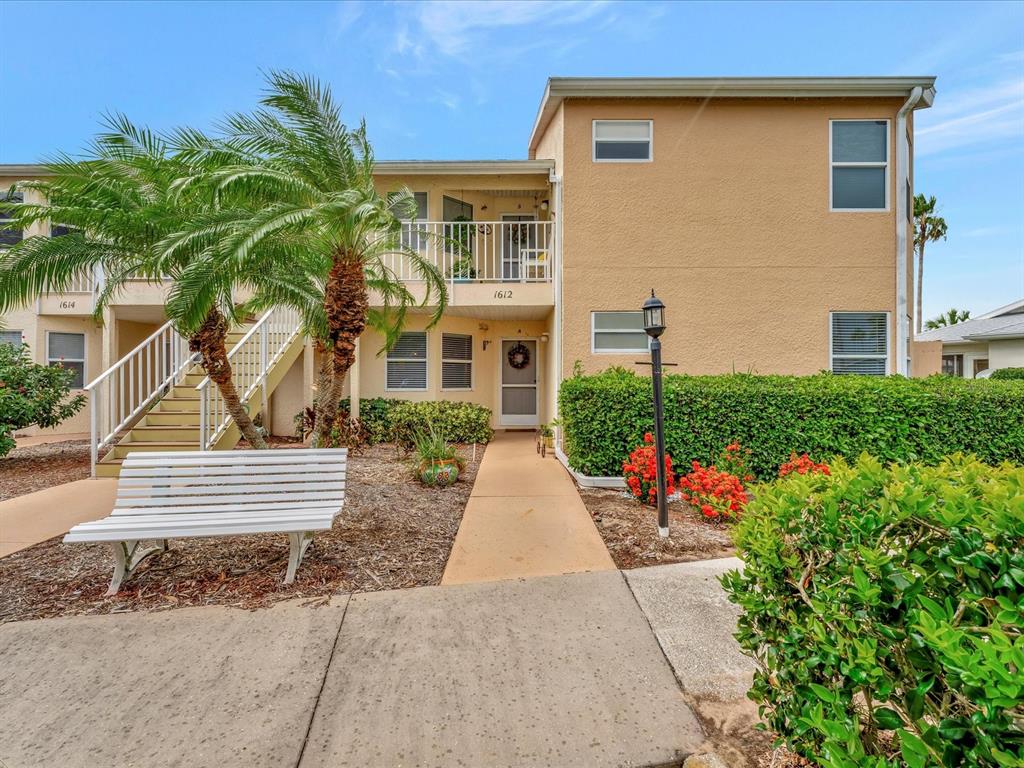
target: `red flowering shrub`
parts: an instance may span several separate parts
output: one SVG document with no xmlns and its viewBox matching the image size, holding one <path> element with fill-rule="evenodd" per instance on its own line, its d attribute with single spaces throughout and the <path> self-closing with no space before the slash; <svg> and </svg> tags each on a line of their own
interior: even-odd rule
<svg viewBox="0 0 1024 768">
<path fill-rule="evenodd" d="M 647 432 L 644 436 L 644 444 L 633 450 L 627 460 L 623 462 L 622 469 L 627 486 L 631 494 L 642 503 L 654 506 L 657 501 L 657 461 L 653 435 Z M 665 470 L 667 491 L 668 497 L 676 492 L 671 456 L 665 455 Z"/>
<path fill-rule="evenodd" d="M 749 500 L 740 479 L 732 473 L 718 470 L 715 466 L 703 467 L 699 462 L 693 461 L 691 472 L 681 477 L 679 481 L 682 498 L 695 506 L 709 519 L 734 518 L 739 516 Z"/>
<path fill-rule="evenodd" d="M 737 441 L 732 441 L 721 453 L 715 466 L 722 471 L 741 479 L 743 483 L 749 483 L 755 479 L 748 469 L 752 453 L 749 448 L 745 448 Z"/>
<path fill-rule="evenodd" d="M 830 475 L 829 467 L 823 463 L 815 463 L 806 452 L 798 457 L 794 451 L 790 456 L 789 460 L 781 465 L 778 473 L 779 477 L 784 477 L 790 474 L 795 473 L 803 475 L 808 474 L 819 474 Z"/>
</svg>

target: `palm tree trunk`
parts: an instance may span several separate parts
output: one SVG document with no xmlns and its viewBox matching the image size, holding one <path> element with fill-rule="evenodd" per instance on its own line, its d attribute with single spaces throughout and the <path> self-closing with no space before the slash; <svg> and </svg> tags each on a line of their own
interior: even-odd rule
<svg viewBox="0 0 1024 768">
<path fill-rule="evenodd" d="M 335 256 L 333 265 L 326 282 L 324 303 L 330 336 L 331 386 L 318 392 L 318 439 L 327 441 L 336 418 L 345 378 L 355 359 L 355 342 L 366 328 L 369 300 L 362 261 L 340 250 Z"/>
<path fill-rule="evenodd" d="M 924 242 L 922 241 L 918 248 L 917 278 L 916 295 L 916 331 L 918 335 L 922 332 L 922 310 L 922 300 L 924 248 Z"/>
<path fill-rule="evenodd" d="M 333 399 L 331 392 L 333 384 L 332 367 L 332 357 L 326 345 L 319 338 L 314 341 L 314 347 L 318 363 L 316 396 L 314 404 L 314 418 L 312 448 L 325 447 L 330 444 L 330 426 L 322 432 L 319 426 L 333 421 L 336 416 L 336 404 L 333 411 L 329 412 L 329 404 Z"/>
<path fill-rule="evenodd" d="M 200 329 L 189 340 L 190 350 L 200 354 L 202 366 L 209 377 L 217 386 L 228 413 L 234 420 L 243 436 L 252 448 L 264 450 L 267 446 L 243 405 L 233 382 L 231 367 L 226 348 L 227 322 L 223 315 L 216 309 L 211 309 Z"/>
</svg>

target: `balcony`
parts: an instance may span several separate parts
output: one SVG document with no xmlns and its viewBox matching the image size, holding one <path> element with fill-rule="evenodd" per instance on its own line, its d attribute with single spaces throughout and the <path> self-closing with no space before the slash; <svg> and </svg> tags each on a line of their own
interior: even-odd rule
<svg viewBox="0 0 1024 768">
<path fill-rule="evenodd" d="M 402 242 L 439 270 L 447 284 L 450 305 L 484 305 L 505 304 L 550 306 L 553 302 L 552 285 L 555 259 L 554 226 L 553 221 L 519 220 L 497 221 L 418 221 L 402 223 Z M 393 254 L 385 258 L 385 265 L 421 299 L 424 293 L 423 280 L 408 257 L 401 254 Z"/>
</svg>

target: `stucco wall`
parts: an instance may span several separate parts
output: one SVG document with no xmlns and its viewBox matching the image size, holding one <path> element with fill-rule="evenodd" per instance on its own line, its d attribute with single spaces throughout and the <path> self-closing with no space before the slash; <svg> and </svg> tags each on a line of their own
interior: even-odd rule
<svg viewBox="0 0 1024 768">
<path fill-rule="evenodd" d="M 912 357 L 911 376 L 917 378 L 924 377 L 941 372 L 942 350 L 942 341 L 923 342 L 917 341 L 912 343 Z"/>
<path fill-rule="evenodd" d="M 533 155 L 537 159 L 543 159 L 554 160 L 556 174 L 561 174 L 564 160 L 564 103 L 559 106 L 537 144 L 537 148 Z"/>
<path fill-rule="evenodd" d="M 564 375 L 577 359 L 591 372 L 614 364 L 631 365 L 637 355 L 591 355 L 590 311 L 637 309 L 653 286 L 668 306 L 669 329 L 664 336 L 666 359 L 679 364 L 679 373 L 717 373 L 752 370 L 762 373 L 810 374 L 829 367 L 829 310 L 889 311 L 893 352 L 895 345 L 895 114 L 900 105 L 898 100 L 591 100 L 565 101 L 564 136 Z M 890 119 L 890 211 L 884 212 L 833 213 L 829 211 L 829 120 L 835 118 Z M 594 163 L 591 159 L 592 119 L 654 119 L 653 163 Z"/>
<path fill-rule="evenodd" d="M 988 345 L 989 364 L 990 368 L 1024 367 L 1024 339 L 1013 339 L 1002 341 L 990 341 Z"/>
</svg>

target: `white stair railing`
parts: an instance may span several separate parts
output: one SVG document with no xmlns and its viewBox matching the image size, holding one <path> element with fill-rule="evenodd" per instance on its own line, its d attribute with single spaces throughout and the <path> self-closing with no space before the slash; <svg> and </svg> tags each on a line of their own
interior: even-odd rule
<svg viewBox="0 0 1024 768">
<path fill-rule="evenodd" d="M 180 336 L 168 322 L 86 386 L 90 407 L 90 436 L 91 466 L 93 475 L 100 452 L 112 444 L 121 432 L 133 424 L 157 400 L 176 384 L 181 382 L 196 357 L 189 349 L 187 340 Z"/>
<path fill-rule="evenodd" d="M 301 317 L 295 309 L 284 307 L 275 307 L 264 314 L 228 353 L 228 358 L 231 365 L 233 382 L 243 404 L 258 390 L 262 387 L 262 405 L 266 406 L 267 394 L 267 378 L 270 371 L 301 331 Z M 200 450 L 210 450 L 232 421 L 218 387 L 207 376 L 196 388 L 199 394 L 200 412 Z"/>
</svg>

